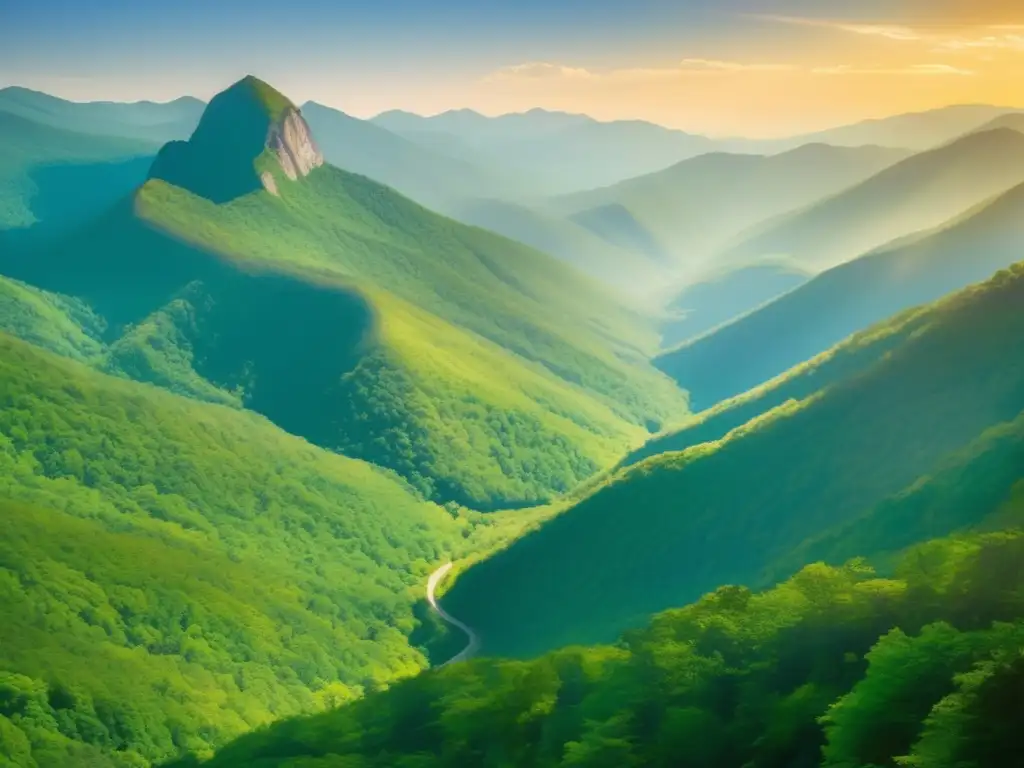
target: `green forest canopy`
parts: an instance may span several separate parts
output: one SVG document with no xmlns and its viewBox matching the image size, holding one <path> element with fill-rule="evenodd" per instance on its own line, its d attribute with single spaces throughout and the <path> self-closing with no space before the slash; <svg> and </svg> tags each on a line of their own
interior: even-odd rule
<svg viewBox="0 0 1024 768">
<path fill-rule="evenodd" d="M 919 768 L 992 768 L 1016 764 L 1024 755 L 1018 736 L 1024 677 L 1024 535 L 1018 530 L 935 540 L 909 550 L 891 576 L 880 576 L 861 558 L 839 567 L 811 564 L 785 582 L 760 594 L 735 586 L 721 587 L 687 608 L 667 611 L 611 646 L 566 648 L 532 661 L 477 660 L 429 672 L 327 714 L 287 721 L 244 737 L 219 751 L 206 768 L 425 768 L 429 766 L 550 766 L 666 768 L 912 766 Z M 1023 495 L 1012 512 L 1021 521 Z"/>
<path fill-rule="evenodd" d="M 0 516 L 5 521 L 0 550 L 0 674 L 0 714 L 38 695 L 69 703 L 51 719 L 17 720 L 41 766 L 136 766 L 188 749 L 203 751 L 233 735 L 289 714 L 313 711 L 423 668 L 428 660 L 408 639 L 420 624 L 413 611 L 429 570 L 445 559 L 480 550 L 516 531 L 497 518 L 453 512 L 421 501 L 402 481 L 372 466 L 323 451 L 285 433 L 254 414 L 177 397 L 150 386 L 114 379 L 0 333 Z"/>
</svg>

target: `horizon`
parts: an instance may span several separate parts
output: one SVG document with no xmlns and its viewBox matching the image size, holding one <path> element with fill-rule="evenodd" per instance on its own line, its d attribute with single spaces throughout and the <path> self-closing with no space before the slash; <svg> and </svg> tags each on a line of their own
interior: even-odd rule
<svg viewBox="0 0 1024 768">
<path fill-rule="evenodd" d="M 458 113 L 472 114 L 489 119 L 494 119 L 538 113 L 586 118 L 600 124 L 633 123 L 644 123 L 668 130 L 699 135 L 718 140 L 739 139 L 781 140 L 807 137 L 812 138 L 815 134 L 857 125 L 883 121 L 890 119 L 956 109 L 983 108 L 1012 111 L 1023 107 L 1004 104 L 977 102 L 964 102 L 944 104 L 928 109 L 867 116 L 851 121 L 827 126 L 803 133 L 786 134 L 770 137 L 729 134 L 700 133 L 683 128 L 674 127 L 640 117 L 626 117 L 602 119 L 585 112 L 576 112 L 535 106 L 516 111 L 498 112 L 488 112 L 470 107 L 453 107 L 430 113 L 418 112 L 400 107 L 394 107 L 366 116 L 358 116 L 341 106 L 330 104 L 311 98 L 294 104 L 300 109 L 311 103 L 368 122 L 388 114 L 405 114 L 426 119 L 430 119 Z M 192 100 L 206 106 L 218 90 L 205 99 L 190 93 L 160 100 L 148 99 L 120 100 L 105 98 L 76 99 L 56 93 L 13 83 L 0 85 L 0 92 L 13 89 L 23 90 L 78 104 L 143 104 L 166 105 L 185 100 Z M 274 83 L 258 76 L 249 74 L 242 77 L 254 77 L 275 88 Z M 288 92 L 280 91 L 287 98 Z"/>
<path fill-rule="evenodd" d="M 288 13 L 309 21 L 298 35 L 281 35 L 277 9 L 267 0 L 225 0 L 213 7 L 191 0 L 169 7 L 154 3 L 101 0 L 85 9 L 65 0 L 42 0 L 29 6 L 11 8 L 0 32 L 0 85 L 18 85 L 75 101 L 167 101 L 186 93 L 206 102 L 221 86 L 253 70 L 300 103 L 314 101 L 364 119 L 395 109 L 428 116 L 465 108 L 487 116 L 522 113 L 532 108 L 590 116 L 600 121 L 637 120 L 710 136 L 785 137 L 862 121 L 971 102 L 1024 108 L 1018 73 L 1024 60 L 1024 10 L 1003 1 L 864 0 L 854 11 L 838 0 L 741 0 L 665 2 L 615 0 L 473 4 L 466 0 L 447 0 L 427 6 L 420 0 L 385 0 L 371 7 L 349 3 L 326 10 L 310 0 L 297 0 Z"/>
</svg>

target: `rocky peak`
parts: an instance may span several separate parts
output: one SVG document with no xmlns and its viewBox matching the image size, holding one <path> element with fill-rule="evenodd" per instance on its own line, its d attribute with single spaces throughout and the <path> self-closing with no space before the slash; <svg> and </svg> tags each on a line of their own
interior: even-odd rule
<svg viewBox="0 0 1024 768">
<path fill-rule="evenodd" d="M 150 177 L 164 180 L 219 203 L 265 188 L 273 194 L 278 194 L 277 170 L 290 180 L 298 180 L 323 163 L 323 158 L 299 109 L 289 100 L 266 83 L 249 75 L 211 100 L 191 138 L 187 141 L 170 142 L 159 152 L 150 172 Z"/>
</svg>

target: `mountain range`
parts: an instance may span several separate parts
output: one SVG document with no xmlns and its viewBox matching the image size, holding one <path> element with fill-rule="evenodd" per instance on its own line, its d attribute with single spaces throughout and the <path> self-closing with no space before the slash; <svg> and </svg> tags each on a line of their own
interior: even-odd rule
<svg viewBox="0 0 1024 768">
<path fill-rule="evenodd" d="M 9 275 L 49 291 L 85 299 L 105 320 L 109 365 L 128 375 L 193 395 L 202 393 L 259 411 L 296 435 L 394 469 L 438 499 L 487 508 L 542 502 L 550 492 L 563 491 L 614 460 L 616 452 L 685 407 L 685 399 L 648 363 L 646 353 L 658 342 L 653 322 L 618 302 L 600 286 L 540 252 L 440 217 L 373 181 L 326 166 L 300 112 L 282 96 L 257 80 L 245 80 L 212 100 L 190 141 L 167 143 L 156 157 L 146 184 L 67 238 L 2 262 Z"/>
<path fill-rule="evenodd" d="M 710 153 L 677 164 L 653 174 L 624 181 L 612 187 L 571 195 L 555 202 L 554 207 L 613 241 L 625 242 L 655 258 L 669 259 L 683 267 L 701 266 L 744 230 L 778 215 L 800 209 L 865 180 L 908 156 L 904 151 L 871 146 L 851 148 L 812 144 L 774 156 Z"/>
<path fill-rule="evenodd" d="M 700 137 L 637 121 L 610 122 L 540 110 L 491 118 L 466 110 L 425 117 L 393 111 L 365 121 L 313 101 L 302 105 L 250 75 L 205 102 L 74 103 L 17 87 L 0 90 L 0 704 L 0 764 L 21 768 L 538 766 L 986 767 L 1013 763 L 1024 612 L 1020 594 L 1024 512 L 1023 147 L 1017 111 L 958 106 L 774 142 Z"/>
<path fill-rule="evenodd" d="M 767 256 L 785 256 L 809 267 L 826 268 L 841 263 L 898 238 L 938 226 L 1024 181 L 1024 134 L 1009 128 L 970 134 L 940 148 L 917 154 L 872 176 L 858 184 L 806 207 L 761 224 L 738 243 L 718 255 L 722 260 L 741 261 Z"/>
<path fill-rule="evenodd" d="M 398 111 L 386 112 L 371 119 L 375 123 L 427 147 L 461 157 L 476 158 L 489 165 L 525 175 L 546 194 L 557 194 L 600 186 L 663 168 L 673 163 L 711 151 L 716 147 L 716 142 L 706 137 L 669 129 L 642 121 L 599 122 L 587 116 L 535 109 L 521 114 L 511 114 L 490 118 L 470 110 L 456 110 L 429 117 Z"/>
<path fill-rule="evenodd" d="M 797 400 L 791 399 L 716 440 L 653 457 L 610 477 L 604 484 L 540 528 L 463 574 L 445 597 L 445 608 L 477 629 L 485 654 L 527 657 L 566 645 L 608 642 L 650 613 L 682 604 L 725 582 L 757 586 L 780 568 L 803 542 L 850 524 L 924 477 L 988 431 L 1015 420 L 1024 408 L 1024 376 L 1019 309 L 1024 293 L 1024 271 L 1019 265 L 981 285 L 937 302 L 921 313 L 875 329 L 872 334 L 900 338 L 887 353 L 855 374 Z M 938 536 L 963 524 L 961 520 L 922 520 Z M 884 536 L 857 553 L 866 556 L 887 546 Z M 915 535 L 905 530 L 900 534 L 912 542 Z"/>
<path fill-rule="evenodd" d="M 871 324 L 916 305 L 927 303 L 966 285 L 983 280 L 994 271 L 1015 263 L 1020 257 L 1020 241 L 1024 233 L 1024 185 L 1020 185 L 933 230 L 912 236 L 823 272 L 800 287 L 749 314 L 661 356 L 657 365 L 688 388 L 695 404 L 702 409 L 757 386 Z"/>
</svg>

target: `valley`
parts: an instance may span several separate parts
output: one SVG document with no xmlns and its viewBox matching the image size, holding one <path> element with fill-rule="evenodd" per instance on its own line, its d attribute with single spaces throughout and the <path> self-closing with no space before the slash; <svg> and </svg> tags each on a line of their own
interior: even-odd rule
<svg viewBox="0 0 1024 768">
<path fill-rule="evenodd" d="M 251 74 L 201 100 L 71 101 L 19 86 L 0 89 L 0 678 L 0 766 L 15 768 L 425 768 L 429 766 L 855 768 L 995 768 L 990 754 L 1013 755 L 1012 691 L 1021 678 L 1024 490 L 1024 137 L 1017 108 L 947 107 L 780 138 L 712 137 L 656 124 L 537 108 L 498 115 L 456 109 L 429 115 L 394 109 L 356 118 L 323 96 L 300 102 Z"/>
</svg>

